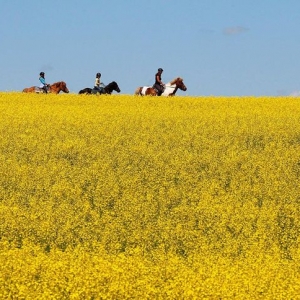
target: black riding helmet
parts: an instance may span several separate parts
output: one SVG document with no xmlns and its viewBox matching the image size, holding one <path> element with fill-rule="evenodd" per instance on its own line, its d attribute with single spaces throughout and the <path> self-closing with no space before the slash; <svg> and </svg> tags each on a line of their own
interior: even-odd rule
<svg viewBox="0 0 300 300">
<path fill-rule="evenodd" d="M 97 73 L 96 76 L 97 77 L 101 77 L 101 73 Z"/>
<path fill-rule="evenodd" d="M 163 72 L 163 69 L 161 68 L 158 69 L 159 72 Z"/>
<path fill-rule="evenodd" d="M 40 72 L 40 76 L 42 76 L 46 74 L 44 72 Z"/>
</svg>

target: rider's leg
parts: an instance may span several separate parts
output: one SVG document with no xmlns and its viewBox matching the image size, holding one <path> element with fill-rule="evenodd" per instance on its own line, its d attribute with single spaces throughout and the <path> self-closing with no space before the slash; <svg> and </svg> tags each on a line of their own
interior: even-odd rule
<svg viewBox="0 0 300 300">
<path fill-rule="evenodd" d="M 93 93 L 98 94 L 96 93 L 100 93 L 101 95 L 101 91 L 99 87 L 98 86 L 94 86 L 93 91 Z"/>
<path fill-rule="evenodd" d="M 163 87 L 160 85 L 158 85 L 157 88 L 158 90 L 158 94 L 156 95 L 161 96 L 163 91 Z"/>
<path fill-rule="evenodd" d="M 158 84 L 154 84 L 153 87 L 156 91 L 157 92 L 157 96 L 160 96 L 162 92 L 162 88 L 161 90 L 162 87 Z"/>
</svg>

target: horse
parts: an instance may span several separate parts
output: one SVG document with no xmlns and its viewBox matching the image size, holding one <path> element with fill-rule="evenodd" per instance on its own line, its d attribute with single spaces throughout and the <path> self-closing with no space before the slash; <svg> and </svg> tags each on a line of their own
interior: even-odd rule
<svg viewBox="0 0 300 300">
<path fill-rule="evenodd" d="M 61 81 L 51 84 L 48 89 L 47 87 L 47 92 L 50 93 L 59 94 L 61 91 L 65 93 L 69 93 L 69 89 L 67 87 L 65 82 L 63 81 Z M 45 93 L 45 90 L 42 88 L 36 86 L 32 86 L 34 87 L 31 87 L 23 89 L 23 92 L 28 93 Z"/>
<path fill-rule="evenodd" d="M 175 96 L 176 93 L 178 89 L 185 91 L 187 90 L 187 89 L 183 82 L 183 79 L 179 77 L 177 77 L 165 85 L 164 92 L 163 90 L 162 96 Z M 147 86 L 142 86 L 144 87 L 138 87 L 135 91 L 135 95 L 139 95 L 144 96 L 144 95 L 151 96 L 157 96 L 158 94 L 157 90 L 155 88 Z"/>
<path fill-rule="evenodd" d="M 120 93 L 121 91 L 118 85 L 114 80 L 113 82 L 112 82 L 105 86 L 104 84 L 103 87 L 99 90 L 98 90 L 94 88 L 85 88 L 79 91 L 79 94 L 112 94 L 113 91 Z"/>
</svg>

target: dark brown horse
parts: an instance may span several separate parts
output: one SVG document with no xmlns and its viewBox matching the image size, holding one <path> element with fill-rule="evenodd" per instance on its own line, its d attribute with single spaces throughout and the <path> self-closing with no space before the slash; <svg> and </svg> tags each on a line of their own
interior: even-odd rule
<svg viewBox="0 0 300 300">
<path fill-rule="evenodd" d="M 67 87 L 65 82 L 62 81 L 54 83 L 49 86 L 48 93 L 50 93 L 59 94 L 61 91 L 65 93 L 69 93 L 69 89 Z M 32 87 L 31 87 L 23 89 L 23 92 L 28 93 L 45 93 L 45 90 L 39 87 L 35 86 L 34 86 Z"/>
<path fill-rule="evenodd" d="M 176 78 L 165 85 L 164 92 L 163 90 L 162 96 L 175 96 L 176 93 L 178 89 L 185 91 L 187 90 L 187 89 L 183 82 L 183 79 L 179 77 Z M 158 94 L 156 89 L 152 87 L 145 86 L 143 87 L 138 87 L 135 91 L 135 95 L 142 95 L 157 96 L 157 94 Z"/>
<path fill-rule="evenodd" d="M 120 89 L 118 85 L 115 81 L 114 81 L 105 86 L 104 84 L 100 89 L 90 88 L 85 88 L 79 91 L 79 94 L 112 94 L 113 91 L 120 93 L 121 90 Z"/>
</svg>

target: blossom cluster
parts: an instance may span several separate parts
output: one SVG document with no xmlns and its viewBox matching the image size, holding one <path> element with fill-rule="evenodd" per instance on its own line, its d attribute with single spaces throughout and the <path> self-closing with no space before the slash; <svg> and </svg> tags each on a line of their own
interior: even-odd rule
<svg viewBox="0 0 300 300">
<path fill-rule="evenodd" d="M 0 299 L 252 299 L 296 299 L 300 293 L 300 251 L 299 247 L 300 223 L 300 121 L 300 101 L 295 97 L 142 97 L 127 95 L 41 95 L 17 93 L 0 93 Z"/>
</svg>

